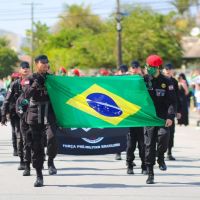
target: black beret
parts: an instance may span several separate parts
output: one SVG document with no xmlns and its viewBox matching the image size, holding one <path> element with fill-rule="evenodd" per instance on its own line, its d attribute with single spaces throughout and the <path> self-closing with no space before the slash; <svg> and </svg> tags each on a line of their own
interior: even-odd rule
<svg viewBox="0 0 200 200">
<path fill-rule="evenodd" d="M 140 63 L 136 60 L 135 60 L 131 62 L 131 66 L 132 68 L 136 68 L 140 67 Z"/>
<path fill-rule="evenodd" d="M 23 68 L 30 68 L 30 66 L 28 62 L 24 61 L 23 60 L 20 64 L 20 67 Z"/>
<path fill-rule="evenodd" d="M 171 63 L 167 63 L 164 68 L 166 69 L 170 69 L 168 70 L 173 69 L 173 65 Z"/>
<path fill-rule="evenodd" d="M 124 64 L 122 64 L 121 66 L 120 64 L 119 70 L 124 73 L 128 71 L 128 66 Z"/>
</svg>

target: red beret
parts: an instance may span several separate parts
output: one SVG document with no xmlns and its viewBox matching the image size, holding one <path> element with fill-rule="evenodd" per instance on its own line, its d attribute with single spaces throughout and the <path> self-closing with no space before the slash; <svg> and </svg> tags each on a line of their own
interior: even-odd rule
<svg viewBox="0 0 200 200">
<path fill-rule="evenodd" d="M 162 65 L 163 63 L 163 61 L 161 57 L 157 55 L 150 55 L 146 60 L 146 62 L 149 66 L 154 67 L 158 67 Z"/>
<path fill-rule="evenodd" d="M 61 72 L 66 74 L 67 72 L 67 70 L 63 67 L 61 67 L 60 69 L 60 73 Z"/>
<path fill-rule="evenodd" d="M 108 76 L 109 75 L 109 71 L 105 69 L 100 69 L 99 73 L 104 76 Z"/>
<path fill-rule="evenodd" d="M 74 75 L 79 76 L 80 76 L 80 73 L 78 69 L 74 69 L 73 72 Z"/>
</svg>

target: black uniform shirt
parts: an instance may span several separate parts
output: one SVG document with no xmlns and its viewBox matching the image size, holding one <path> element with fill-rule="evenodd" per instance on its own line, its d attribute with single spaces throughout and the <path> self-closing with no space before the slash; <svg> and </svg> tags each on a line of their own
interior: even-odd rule
<svg viewBox="0 0 200 200">
<path fill-rule="evenodd" d="M 7 93 L 3 104 L 1 109 L 2 115 L 4 115 L 5 116 L 8 112 L 11 115 L 15 115 L 16 113 L 15 109 L 16 101 L 20 94 L 21 94 L 21 90 L 20 79 L 18 79 L 16 80 L 11 83 Z"/>
<path fill-rule="evenodd" d="M 173 120 L 175 116 L 176 98 L 174 87 L 170 80 L 163 75 L 161 74 L 160 73 L 158 77 L 153 77 L 149 75 L 145 75 L 144 78 L 147 88 L 152 99 L 155 107 L 157 116 L 160 118 L 165 119 L 163 120 L 169 119 Z"/>
<path fill-rule="evenodd" d="M 24 94 L 25 98 L 29 100 L 29 107 L 27 111 L 27 121 L 25 121 L 29 124 L 44 124 L 51 123 L 55 122 L 55 117 L 50 101 L 45 85 L 45 76 L 48 74 L 43 75 L 38 73 L 33 73 L 30 77 L 29 76 L 27 81 L 26 81 Z M 37 84 L 34 83 L 37 82 Z"/>
</svg>

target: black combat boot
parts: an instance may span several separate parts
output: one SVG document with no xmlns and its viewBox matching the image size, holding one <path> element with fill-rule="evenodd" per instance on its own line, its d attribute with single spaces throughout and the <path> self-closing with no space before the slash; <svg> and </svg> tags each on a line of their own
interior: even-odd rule
<svg viewBox="0 0 200 200">
<path fill-rule="evenodd" d="M 131 163 L 128 163 L 127 166 L 127 174 L 134 174 L 132 161 Z"/>
<path fill-rule="evenodd" d="M 122 160 L 121 153 L 116 153 L 115 158 L 115 160 Z"/>
<path fill-rule="evenodd" d="M 144 164 L 142 164 L 141 167 L 142 171 L 141 169 L 141 173 L 144 175 L 147 175 L 148 174 L 146 165 Z"/>
<path fill-rule="evenodd" d="M 174 161 L 176 160 L 174 156 L 171 155 L 173 154 L 170 154 L 166 157 L 169 159 L 167 160 Z"/>
<path fill-rule="evenodd" d="M 53 159 L 48 159 L 48 167 L 49 175 L 52 175 L 57 174 L 57 169 L 55 167 Z"/>
<path fill-rule="evenodd" d="M 146 184 L 154 184 L 154 175 L 153 166 L 147 166 L 147 169 L 148 177 L 146 181 Z"/>
<path fill-rule="evenodd" d="M 18 168 L 18 170 L 24 170 L 25 168 L 25 164 L 22 158 L 20 158 L 20 164 Z"/>
<path fill-rule="evenodd" d="M 18 156 L 18 154 L 17 149 L 14 148 L 13 152 L 13 156 Z"/>
<path fill-rule="evenodd" d="M 136 165 L 134 161 L 132 161 L 132 162 L 133 167 L 137 166 Z M 127 162 L 126 160 L 126 166 L 130 165 L 129 164 L 128 160 Z"/>
<path fill-rule="evenodd" d="M 176 160 L 174 156 L 172 156 L 172 148 L 168 148 L 167 157 L 168 160 L 172 161 Z"/>
<path fill-rule="evenodd" d="M 36 172 L 37 176 L 36 180 L 34 184 L 34 187 L 42 187 L 43 185 L 43 179 L 42 170 L 40 169 L 36 169 Z"/>
<path fill-rule="evenodd" d="M 166 171 L 167 169 L 167 167 L 164 160 L 158 162 L 159 166 L 159 169 L 163 171 Z"/>
<path fill-rule="evenodd" d="M 30 162 L 25 162 L 25 169 L 23 173 L 23 176 L 30 176 Z"/>
</svg>

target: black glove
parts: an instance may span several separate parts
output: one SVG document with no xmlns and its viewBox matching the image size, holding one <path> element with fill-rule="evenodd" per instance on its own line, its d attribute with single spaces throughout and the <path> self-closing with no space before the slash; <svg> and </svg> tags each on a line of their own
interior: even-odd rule
<svg viewBox="0 0 200 200">
<path fill-rule="evenodd" d="M 6 125 L 7 121 L 7 119 L 5 115 L 2 115 L 1 120 L 1 125 Z"/>
</svg>

